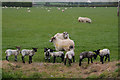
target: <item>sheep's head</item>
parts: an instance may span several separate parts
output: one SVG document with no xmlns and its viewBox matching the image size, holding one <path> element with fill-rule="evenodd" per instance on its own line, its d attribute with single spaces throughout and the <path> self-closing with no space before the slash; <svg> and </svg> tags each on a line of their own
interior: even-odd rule
<svg viewBox="0 0 120 80">
<path fill-rule="evenodd" d="M 39 48 L 32 48 L 36 53 L 37 51 L 37 49 Z"/>
<path fill-rule="evenodd" d="M 55 38 L 57 37 L 53 37 L 48 41 L 52 42 L 57 39 Z"/>
<path fill-rule="evenodd" d="M 92 52 L 95 52 L 98 56 L 99 54 L 100 49 L 96 50 Z"/>
<path fill-rule="evenodd" d="M 48 49 L 49 48 L 44 48 L 44 52 L 46 52 Z"/>
<path fill-rule="evenodd" d="M 19 50 L 22 48 L 17 46 L 15 47 Z"/>
<path fill-rule="evenodd" d="M 68 39 L 69 38 L 69 34 L 67 32 L 63 32 L 63 35 L 64 39 Z"/>
<path fill-rule="evenodd" d="M 97 54 L 95 54 L 93 56 L 95 60 L 97 58 Z"/>
</svg>

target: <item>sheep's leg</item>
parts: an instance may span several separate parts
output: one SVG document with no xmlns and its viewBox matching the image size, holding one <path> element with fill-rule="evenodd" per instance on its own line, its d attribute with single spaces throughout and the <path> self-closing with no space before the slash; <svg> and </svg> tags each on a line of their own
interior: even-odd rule
<svg viewBox="0 0 120 80">
<path fill-rule="evenodd" d="M 49 63 L 50 61 L 50 56 L 48 59 Z"/>
<path fill-rule="evenodd" d="M 17 56 L 15 56 L 15 60 L 17 63 Z"/>
<path fill-rule="evenodd" d="M 62 54 L 61 59 L 62 57 L 62 63 L 64 60 L 64 54 Z"/>
<path fill-rule="evenodd" d="M 75 62 L 75 56 L 73 56 L 73 62 Z"/>
<path fill-rule="evenodd" d="M 102 65 L 104 62 L 103 63 L 104 57 L 104 55 L 102 58 L 101 56 Z"/>
<path fill-rule="evenodd" d="M 47 57 L 45 57 L 45 63 L 47 61 Z"/>
<path fill-rule="evenodd" d="M 105 62 L 108 56 L 107 54 L 105 57 Z"/>
<path fill-rule="evenodd" d="M 69 66 L 71 66 L 71 62 L 72 62 L 70 58 L 69 60 Z"/>
<path fill-rule="evenodd" d="M 22 60 L 24 64 L 25 63 L 24 58 L 24 56 L 22 56 Z"/>
<path fill-rule="evenodd" d="M 9 61 L 8 57 L 9 58 L 10 57 L 6 56 L 6 60 Z"/>
<path fill-rule="evenodd" d="M 53 63 L 55 63 L 56 56 L 54 56 L 54 60 Z"/>
<path fill-rule="evenodd" d="M 29 56 L 29 64 L 31 64 L 31 60 L 32 56 Z"/>
<path fill-rule="evenodd" d="M 91 63 L 93 63 L 92 56 L 91 58 Z"/>
<path fill-rule="evenodd" d="M 81 66 L 81 63 L 82 59 L 79 59 L 79 66 Z"/>
<path fill-rule="evenodd" d="M 64 60 L 64 65 L 66 65 L 66 57 Z"/>
<path fill-rule="evenodd" d="M 88 63 L 89 65 L 89 60 L 90 60 L 88 57 Z"/>
<path fill-rule="evenodd" d="M 108 61 L 110 61 L 110 55 L 108 53 Z"/>
<path fill-rule="evenodd" d="M 32 55 L 31 57 L 31 64 L 32 62 Z"/>
</svg>

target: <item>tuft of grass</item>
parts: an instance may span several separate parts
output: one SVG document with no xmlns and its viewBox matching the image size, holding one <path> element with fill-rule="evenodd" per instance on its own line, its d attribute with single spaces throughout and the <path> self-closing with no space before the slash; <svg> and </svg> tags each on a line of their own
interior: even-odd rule
<svg viewBox="0 0 120 80">
<path fill-rule="evenodd" d="M 28 77 L 30 78 L 41 78 L 42 76 L 42 74 L 37 72 L 35 72 Z"/>
<path fill-rule="evenodd" d="M 98 76 L 94 74 L 95 75 L 91 75 L 86 78 L 87 79 L 93 79 L 94 80 L 94 78 L 98 78 Z"/>
</svg>

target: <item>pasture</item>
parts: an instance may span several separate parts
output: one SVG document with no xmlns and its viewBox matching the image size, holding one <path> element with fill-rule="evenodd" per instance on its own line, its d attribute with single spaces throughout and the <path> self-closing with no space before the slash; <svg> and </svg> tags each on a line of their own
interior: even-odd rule
<svg viewBox="0 0 120 80">
<path fill-rule="evenodd" d="M 62 11 L 57 9 L 57 7 L 37 7 L 33 7 L 29 9 L 31 10 L 31 12 L 27 12 L 27 8 L 21 8 L 17 10 L 16 8 L 12 8 L 2 9 L 2 60 L 5 60 L 5 53 L 4 53 L 6 49 L 15 49 L 15 46 L 21 46 L 22 49 L 30 49 L 34 47 L 38 48 L 38 52 L 33 56 L 33 63 L 36 62 L 45 62 L 44 57 L 44 49 L 45 47 L 55 49 L 52 43 L 49 42 L 50 38 L 56 34 L 57 32 L 61 33 L 65 31 L 69 33 L 70 38 L 75 41 L 75 56 L 76 64 L 79 60 L 79 54 L 84 51 L 91 51 L 99 49 L 107 48 L 110 49 L 111 53 L 110 55 L 111 61 L 115 61 L 118 60 L 118 25 L 117 8 L 115 7 L 107 7 L 109 8 L 101 7 L 92 8 L 86 7 L 76 7 L 70 8 L 68 7 L 63 13 Z M 77 18 L 81 16 L 84 17 L 88 17 L 92 19 L 92 23 L 91 24 L 87 23 L 81 23 L 77 21 Z M 9 62 L 14 62 L 14 56 L 10 56 L 9 60 L 11 61 Z M 21 54 L 19 54 L 18 57 L 18 62 L 22 62 L 21 58 Z M 28 62 L 28 56 L 25 57 L 26 65 Z M 84 58 L 83 63 L 87 61 L 88 60 Z M 58 57 L 57 62 L 59 63 L 61 60 L 60 61 Z M 61 9 L 65 9 L 65 7 L 61 7 Z M 96 61 L 99 61 L 99 57 L 98 57 Z M 47 11 L 50 10 L 49 12 Z"/>
</svg>

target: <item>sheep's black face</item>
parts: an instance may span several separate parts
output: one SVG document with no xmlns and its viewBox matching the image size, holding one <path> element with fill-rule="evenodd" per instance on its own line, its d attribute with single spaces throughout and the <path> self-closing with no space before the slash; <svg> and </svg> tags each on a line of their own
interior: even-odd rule
<svg viewBox="0 0 120 80">
<path fill-rule="evenodd" d="M 32 48 L 36 53 L 37 51 L 37 49 L 39 48 Z"/>
<path fill-rule="evenodd" d="M 55 37 L 53 37 L 48 41 L 52 42 L 57 38 Z"/>
<path fill-rule="evenodd" d="M 95 52 L 98 56 L 99 54 L 100 49 L 96 50 L 92 52 Z"/>
<path fill-rule="evenodd" d="M 16 47 L 19 51 L 20 49 L 21 48 L 16 46 Z"/>
<path fill-rule="evenodd" d="M 44 48 L 44 52 L 46 52 L 48 49 L 49 48 Z"/>
</svg>

